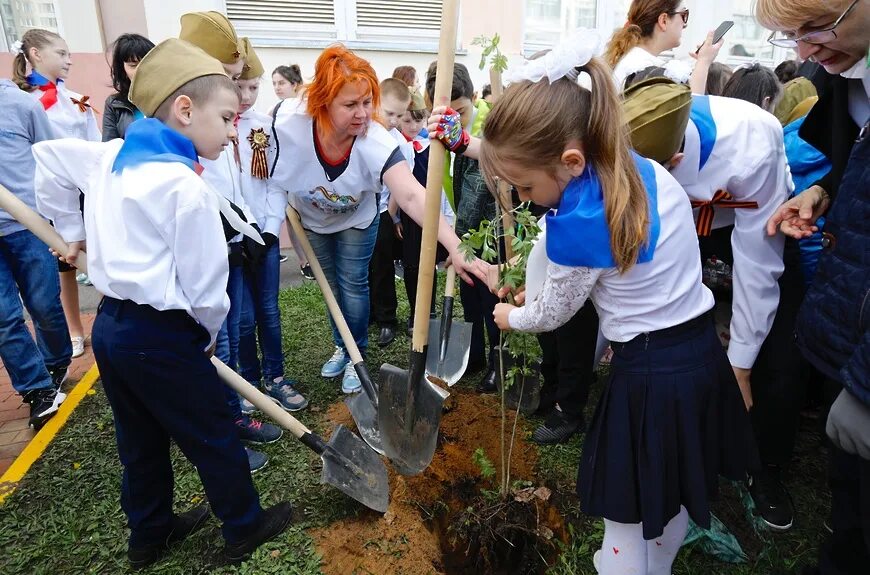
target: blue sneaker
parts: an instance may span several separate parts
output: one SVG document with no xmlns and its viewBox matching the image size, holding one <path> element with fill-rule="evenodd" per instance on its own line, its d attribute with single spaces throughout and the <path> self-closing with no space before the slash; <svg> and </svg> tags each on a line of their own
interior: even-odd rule
<svg viewBox="0 0 870 575">
<path fill-rule="evenodd" d="M 303 397 L 293 386 L 293 380 L 286 380 L 282 377 L 276 381 L 264 384 L 266 394 L 277 404 L 285 410 L 289 412 L 293 412 L 301 410 L 308 406 L 308 400 Z"/>
<path fill-rule="evenodd" d="M 268 444 L 276 442 L 282 437 L 283 433 L 281 429 L 274 425 L 256 420 L 246 416 L 235 422 L 240 435 L 241 440 L 249 443 L 264 444 Z"/>
<path fill-rule="evenodd" d="M 250 473 L 253 474 L 261 470 L 267 466 L 269 459 L 265 454 L 245 447 L 245 451 L 248 459 Z"/>
<path fill-rule="evenodd" d="M 240 395 L 239 397 L 240 407 L 241 413 L 246 416 L 253 414 L 256 410 L 256 406 Z M 257 384 L 255 387 L 259 387 Z"/>
<path fill-rule="evenodd" d="M 349 394 L 360 392 L 362 388 L 361 382 L 356 371 L 351 363 L 349 362 L 345 366 L 344 375 L 342 381 L 342 393 Z"/>
<path fill-rule="evenodd" d="M 336 346 L 335 351 L 331 358 L 323 365 L 321 372 L 322 377 L 329 378 L 334 378 L 341 374 L 344 370 L 349 361 L 348 353 L 343 349 Z"/>
</svg>

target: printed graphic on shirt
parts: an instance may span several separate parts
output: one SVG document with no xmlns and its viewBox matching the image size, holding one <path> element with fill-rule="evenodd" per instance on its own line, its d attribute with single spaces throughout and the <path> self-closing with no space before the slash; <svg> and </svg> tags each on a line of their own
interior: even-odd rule
<svg viewBox="0 0 870 575">
<path fill-rule="evenodd" d="M 324 186 L 319 186 L 314 189 L 307 192 L 313 206 L 324 213 L 331 214 L 343 214 L 355 212 L 359 206 L 359 200 L 351 195 L 342 195 L 338 194 L 334 191 L 327 190 Z"/>
</svg>

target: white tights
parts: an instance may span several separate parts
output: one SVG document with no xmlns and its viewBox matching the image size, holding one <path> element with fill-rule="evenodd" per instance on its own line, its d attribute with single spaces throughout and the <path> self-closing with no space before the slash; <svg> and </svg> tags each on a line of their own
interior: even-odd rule
<svg viewBox="0 0 870 575">
<path fill-rule="evenodd" d="M 604 519 L 605 529 L 602 549 L 596 553 L 595 566 L 600 575 L 671 575 L 671 566 L 685 538 L 688 526 L 688 514 L 685 508 L 681 506 L 679 514 L 670 520 L 660 537 L 648 541 L 643 538 L 642 524 L 624 524 Z"/>
</svg>

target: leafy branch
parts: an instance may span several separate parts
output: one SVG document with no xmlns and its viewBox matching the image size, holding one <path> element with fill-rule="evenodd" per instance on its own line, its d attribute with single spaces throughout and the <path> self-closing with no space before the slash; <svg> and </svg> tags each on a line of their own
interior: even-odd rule
<svg viewBox="0 0 870 575">
<path fill-rule="evenodd" d="M 496 70 L 501 74 L 507 69 L 508 65 L 507 57 L 502 54 L 499 47 L 500 43 L 500 36 L 496 33 L 492 38 L 488 37 L 484 35 L 478 36 L 472 41 L 472 45 L 479 46 L 483 49 L 478 69 L 482 70 L 486 67 L 487 61 L 489 58 L 491 68 Z"/>
</svg>

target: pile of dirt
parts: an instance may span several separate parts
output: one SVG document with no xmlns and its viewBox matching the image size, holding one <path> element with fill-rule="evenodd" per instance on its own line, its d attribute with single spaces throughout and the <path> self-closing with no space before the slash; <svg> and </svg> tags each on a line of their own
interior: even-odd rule
<svg viewBox="0 0 870 575">
<path fill-rule="evenodd" d="M 482 479 L 480 470 L 471 458 L 474 451 L 481 448 L 497 470 L 501 467 L 501 418 L 498 398 L 454 389 L 441 423 L 438 448 L 429 467 L 420 476 L 406 477 L 390 472 L 390 507 L 384 516 L 368 511 L 311 532 L 323 558 L 322 571 L 328 575 L 393 573 L 397 574 L 462 573 L 467 571 L 456 566 L 455 547 L 446 540 L 451 516 L 459 514 L 480 497 L 481 489 L 496 489 L 492 481 Z M 512 479 L 533 481 L 537 458 L 537 448 L 527 442 L 521 421 L 511 458 Z M 343 424 L 353 429 L 353 421 L 343 402 L 328 409 L 327 420 L 334 425 Z M 558 532 L 563 530 L 561 517 L 554 509 L 542 514 L 551 525 L 546 528 Z M 513 419 L 513 412 L 507 416 L 508 439 Z"/>
</svg>

